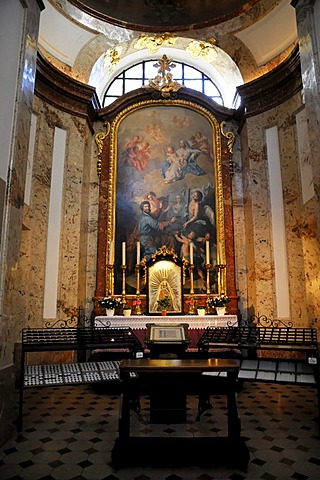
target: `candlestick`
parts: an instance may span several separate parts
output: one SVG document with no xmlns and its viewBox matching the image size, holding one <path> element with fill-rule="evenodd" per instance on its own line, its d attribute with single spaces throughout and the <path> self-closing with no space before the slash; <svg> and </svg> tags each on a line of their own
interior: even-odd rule
<svg viewBox="0 0 320 480">
<path fill-rule="evenodd" d="M 193 244 L 191 241 L 190 246 L 190 263 L 192 266 L 193 262 Z"/>
<path fill-rule="evenodd" d="M 210 247 L 208 239 L 206 242 L 206 264 L 210 264 Z"/>
<path fill-rule="evenodd" d="M 125 304 L 126 302 L 126 270 L 126 266 L 124 265 L 121 266 L 122 272 L 122 303 Z"/>
<path fill-rule="evenodd" d="M 125 266 L 126 264 L 126 242 L 122 242 L 122 266 Z"/>
<path fill-rule="evenodd" d="M 137 245 L 137 264 L 141 263 L 140 262 L 140 243 L 138 240 Z"/>
<path fill-rule="evenodd" d="M 133 302 L 133 305 L 135 305 L 134 312 L 135 315 L 142 315 L 141 305 L 140 294 L 140 263 L 137 263 L 135 271 L 136 273 L 136 301 Z"/>
<path fill-rule="evenodd" d="M 110 242 L 109 257 L 109 265 L 113 265 L 114 263 L 114 242 L 112 241 Z"/>
<path fill-rule="evenodd" d="M 211 265 L 210 263 L 206 263 L 205 267 L 206 271 L 206 285 L 207 301 L 210 297 L 210 271 Z"/>
<path fill-rule="evenodd" d="M 108 283 L 108 294 L 109 296 L 113 295 L 114 289 L 114 264 L 107 266 L 107 273 L 108 279 L 107 277 Z"/>
</svg>

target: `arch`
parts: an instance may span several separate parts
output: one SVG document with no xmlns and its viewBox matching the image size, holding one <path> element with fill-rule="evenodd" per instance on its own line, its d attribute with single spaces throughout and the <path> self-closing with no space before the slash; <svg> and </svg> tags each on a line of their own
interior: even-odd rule
<svg viewBox="0 0 320 480">
<path fill-rule="evenodd" d="M 213 47 L 216 53 L 212 61 L 209 62 L 200 57 L 193 57 L 186 50 L 194 41 L 190 39 L 177 38 L 174 47 L 160 47 L 155 54 L 145 49 L 137 51 L 129 51 L 128 55 L 123 55 L 126 46 L 119 46 L 119 60 L 113 67 L 112 71 L 105 65 L 104 60 L 106 52 L 100 56 L 93 66 L 90 76 L 89 83 L 95 87 L 99 98 L 101 102 L 108 85 L 124 70 L 144 60 L 151 60 L 155 58 L 161 58 L 164 54 L 174 61 L 179 61 L 197 69 L 204 73 L 207 77 L 211 79 L 221 93 L 224 104 L 227 108 L 233 108 L 234 104 L 234 99 L 237 87 L 243 84 L 243 79 L 240 71 L 236 64 L 228 54 L 219 47 Z"/>
</svg>

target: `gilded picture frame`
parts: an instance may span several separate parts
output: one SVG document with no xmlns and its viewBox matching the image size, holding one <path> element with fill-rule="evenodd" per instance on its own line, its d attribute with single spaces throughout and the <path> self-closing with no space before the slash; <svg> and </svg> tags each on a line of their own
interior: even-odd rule
<svg viewBox="0 0 320 480">
<path fill-rule="evenodd" d="M 205 243 L 208 238 L 210 242 L 210 287 L 212 293 L 218 293 L 218 285 L 216 265 L 219 263 L 217 245 L 224 245 L 224 226 L 221 157 L 221 136 L 219 123 L 209 110 L 197 104 L 182 100 L 149 100 L 130 106 L 117 115 L 110 126 L 110 143 L 108 205 L 107 253 L 106 263 L 115 265 L 113 278 L 107 275 L 107 290 L 120 295 L 123 291 L 123 256 L 122 249 L 124 242 L 126 251 L 125 266 L 125 290 L 128 295 L 136 293 L 136 272 L 137 262 L 144 258 L 147 262 L 156 250 L 164 245 L 175 250 L 179 256 L 188 262 L 190 240 L 199 246 L 199 252 L 195 249 L 194 294 L 205 293 L 206 273 Z M 142 223 L 143 213 L 141 206 L 143 202 L 150 202 L 150 215 L 155 221 L 152 226 L 152 236 L 144 235 Z M 202 217 L 192 221 L 192 202 L 201 204 Z M 145 277 L 141 274 L 141 294 L 147 294 L 147 287 Z M 188 273 L 183 286 L 184 293 L 188 293 L 190 286 Z M 138 241 L 141 246 L 140 255 L 138 259 L 137 245 Z M 109 258 L 112 244 L 114 258 Z M 184 156 L 183 150 L 189 151 Z"/>
</svg>

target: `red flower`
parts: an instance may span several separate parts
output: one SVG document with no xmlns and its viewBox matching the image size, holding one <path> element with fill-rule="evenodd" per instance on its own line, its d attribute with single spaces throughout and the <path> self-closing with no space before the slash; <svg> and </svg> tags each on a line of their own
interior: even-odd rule
<svg viewBox="0 0 320 480">
<path fill-rule="evenodd" d="M 196 303 L 192 300 L 186 300 L 186 302 L 185 303 L 189 305 L 193 305 Z"/>
</svg>

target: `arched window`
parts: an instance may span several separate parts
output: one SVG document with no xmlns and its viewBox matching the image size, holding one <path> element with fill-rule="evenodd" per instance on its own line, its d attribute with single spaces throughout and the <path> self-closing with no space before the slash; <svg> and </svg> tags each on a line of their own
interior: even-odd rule
<svg viewBox="0 0 320 480">
<path fill-rule="evenodd" d="M 124 70 L 112 80 L 107 87 L 103 96 L 102 104 L 103 108 L 109 105 L 118 98 L 127 93 L 148 84 L 150 79 L 154 79 L 157 74 L 156 58 L 153 60 L 148 60 L 137 63 Z M 183 62 L 174 61 L 175 66 L 172 70 L 173 80 L 178 82 L 188 88 L 193 89 L 207 96 L 220 105 L 224 106 L 223 96 L 216 84 L 206 75 L 198 69 Z"/>
</svg>

